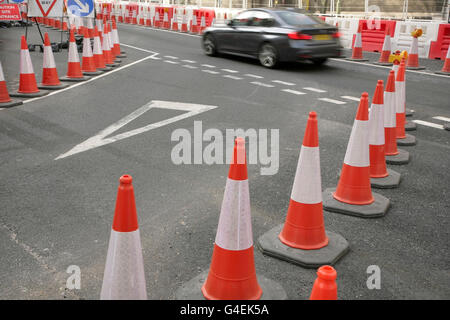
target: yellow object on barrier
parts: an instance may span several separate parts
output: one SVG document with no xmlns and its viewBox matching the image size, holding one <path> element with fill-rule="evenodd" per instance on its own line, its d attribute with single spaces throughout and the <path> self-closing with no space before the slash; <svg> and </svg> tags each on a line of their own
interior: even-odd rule
<svg viewBox="0 0 450 320">
<path fill-rule="evenodd" d="M 423 32 L 421 28 L 416 28 L 418 29 L 413 30 L 411 33 L 412 36 L 416 38 L 420 37 L 421 35 L 422 37 Z"/>
<path fill-rule="evenodd" d="M 399 50 L 398 50 L 391 54 L 390 54 L 389 58 L 389 62 L 394 63 L 396 60 L 398 63 L 399 64 L 401 62 L 402 58 L 405 58 L 406 61 L 408 57 L 408 54 L 406 50 L 400 52 Z"/>
</svg>

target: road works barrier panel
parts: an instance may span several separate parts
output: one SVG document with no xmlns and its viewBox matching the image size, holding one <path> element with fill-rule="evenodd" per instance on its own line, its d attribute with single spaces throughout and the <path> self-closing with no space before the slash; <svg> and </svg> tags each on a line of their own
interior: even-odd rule
<svg viewBox="0 0 450 320">
<path fill-rule="evenodd" d="M 396 21 L 382 20 L 359 20 L 359 24 L 361 27 L 362 45 L 363 51 L 381 52 L 384 40 L 386 29 L 389 28 L 390 35 L 393 37 L 395 32 Z M 353 37 L 352 44 L 354 41 L 354 35 Z"/>
<path fill-rule="evenodd" d="M 448 51 L 450 43 L 450 24 L 441 24 L 438 29 L 437 36 L 436 40 L 430 42 L 430 47 L 429 58 L 432 59 L 439 59 L 444 60 Z"/>
<path fill-rule="evenodd" d="M 409 52 L 411 46 L 412 38 L 411 33 L 417 28 L 421 28 L 423 32 L 422 36 L 418 38 L 418 51 L 419 57 L 423 58 L 427 58 L 429 56 L 430 46 L 431 42 L 436 40 L 438 33 L 439 23 L 434 21 L 398 21 L 392 45 L 394 50 L 405 50 Z"/>
</svg>

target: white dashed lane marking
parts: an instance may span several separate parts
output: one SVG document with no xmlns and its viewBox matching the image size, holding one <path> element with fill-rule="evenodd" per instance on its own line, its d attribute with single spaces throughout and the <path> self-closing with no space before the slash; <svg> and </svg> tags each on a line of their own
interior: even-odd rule
<svg viewBox="0 0 450 320">
<path fill-rule="evenodd" d="M 183 62 L 190 63 L 196 63 L 196 61 L 190 60 L 182 60 Z"/>
<path fill-rule="evenodd" d="M 431 122 L 420 120 L 412 120 L 414 123 L 430 127 L 444 130 L 444 126 L 439 124 L 436 124 Z"/>
<path fill-rule="evenodd" d="M 163 56 L 166 58 L 173 59 L 177 59 L 179 58 L 174 56 L 170 56 L 166 55 L 168 56 Z"/>
<path fill-rule="evenodd" d="M 229 69 L 221 69 L 222 71 L 232 73 L 238 73 L 238 71 Z"/>
<path fill-rule="evenodd" d="M 325 90 L 309 87 L 304 87 L 303 89 L 319 93 L 324 93 L 326 92 Z"/>
<path fill-rule="evenodd" d="M 201 66 L 209 68 L 215 68 L 215 66 L 207 64 L 202 64 Z"/>
<path fill-rule="evenodd" d="M 272 85 L 263 83 L 254 81 L 255 82 L 251 82 L 251 84 L 253 84 L 265 87 L 275 87 Z"/>
<path fill-rule="evenodd" d="M 340 105 L 345 104 L 346 104 L 346 102 L 332 99 L 328 98 L 320 98 L 317 100 L 319 100 L 331 103 Z"/>
<path fill-rule="evenodd" d="M 168 60 L 164 60 L 164 62 L 172 64 L 179 64 L 179 62 Z"/>
<path fill-rule="evenodd" d="M 282 89 L 281 91 L 294 94 L 299 95 L 303 95 L 307 93 L 299 91 L 288 89 Z"/>
<path fill-rule="evenodd" d="M 182 65 L 182 67 L 193 69 L 197 69 L 198 67 L 190 65 Z"/>
<path fill-rule="evenodd" d="M 360 99 L 361 98 L 351 96 L 342 96 L 340 97 L 346 99 L 356 101 L 358 101 L 359 103 Z"/>
<path fill-rule="evenodd" d="M 279 80 L 272 80 L 273 83 L 276 83 L 289 86 L 294 86 L 295 84 L 296 83 L 292 83 Z"/>
<path fill-rule="evenodd" d="M 210 70 L 202 70 L 202 72 L 213 74 L 219 74 L 219 72 Z"/>
<path fill-rule="evenodd" d="M 231 75 L 223 75 L 223 77 L 229 78 L 235 80 L 240 80 L 243 78 Z"/>
<path fill-rule="evenodd" d="M 262 79 L 263 77 L 258 75 L 250 74 L 245 74 L 245 76 L 259 79 Z"/>
</svg>

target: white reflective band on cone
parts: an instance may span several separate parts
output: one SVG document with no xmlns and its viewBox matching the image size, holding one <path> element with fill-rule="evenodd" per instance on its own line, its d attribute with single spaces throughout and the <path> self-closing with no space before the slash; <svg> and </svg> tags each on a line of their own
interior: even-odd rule
<svg viewBox="0 0 450 320">
<path fill-rule="evenodd" d="M 368 167 L 370 164 L 369 158 L 368 135 L 368 121 L 355 120 L 353 126 L 351 134 L 344 159 L 344 163 L 350 166 L 359 167 Z"/>
<path fill-rule="evenodd" d="M 392 71 L 393 69 L 395 73 L 395 77 L 396 76 L 399 69 L 399 65 L 397 64 L 393 64 Z"/>
<path fill-rule="evenodd" d="M 100 300 L 119 300 L 123 299 L 130 300 L 143 300 L 147 299 L 146 285 L 145 280 L 144 267 L 139 230 L 131 232 L 118 232 L 111 229 L 111 234 L 109 244 L 102 286 Z"/>
<path fill-rule="evenodd" d="M 4 75 L 1 63 L 0 61 L 0 81 L 5 81 Z"/>
<path fill-rule="evenodd" d="M 372 104 L 370 109 L 369 116 L 369 145 L 385 145 L 384 126 L 384 122 L 383 105 L 376 104 Z"/>
<path fill-rule="evenodd" d="M 20 69 L 20 73 L 23 74 L 34 74 L 34 72 L 30 56 L 28 49 L 21 49 Z"/>
<path fill-rule="evenodd" d="M 44 46 L 43 66 L 43 68 L 56 68 L 51 46 Z"/>
<path fill-rule="evenodd" d="M 391 51 L 391 39 L 389 35 L 386 35 L 385 38 L 382 49 L 382 51 Z"/>
<path fill-rule="evenodd" d="M 299 203 L 310 204 L 316 204 L 322 202 L 322 192 L 320 170 L 320 158 L 319 147 L 312 147 L 302 146 L 301 149 L 295 177 L 291 195 L 291 199 Z"/>
<path fill-rule="evenodd" d="M 396 92 L 396 113 L 405 113 L 406 109 L 405 111 L 405 82 L 403 81 L 397 81 L 395 82 Z"/>
<path fill-rule="evenodd" d="M 395 128 L 396 126 L 396 115 L 395 117 L 396 111 L 395 107 L 396 103 L 396 92 L 391 92 L 385 91 L 384 94 L 384 127 L 387 128 Z"/>
<path fill-rule="evenodd" d="M 109 29 L 108 36 L 108 44 L 111 50 L 113 47 L 113 43 L 112 34 Z"/>
<path fill-rule="evenodd" d="M 356 35 L 354 47 L 362 47 L 362 40 L 361 35 L 362 34 L 358 33 Z"/>
<path fill-rule="evenodd" d="M 104 35 L 103 38 L 103 42 L 102 47 L 103 51 L 110 51 L 109 38 L 107 35 Z"/>
<path fill-rule="evenodd" d="M 411 45 L 409 54 L 418 54 L 418 38 L 414 37 L 413 37 Z"/>
<path fill-rule="evenodd" d="M 103 54 L 101 46 L 101 43 L 99 37 L 94 37 L 93 54 L 96 55 L 101 55 Z"/>
<path fill-rule="evenodd" d="M 113 42 L 114 40 L 113 44 L 119 44 L 120 42 L 119 43 L 119 38 L 117 29 L 113 29 L 112 32 L 113 38 Z"/>
<path fill-rule="evenodd" d="M 253 244 L 250 203 L 248 180 L 234 180 L 227 178 L 227 181 L 222 204 L 217 232 L 215 242 L 221 248 L 229 250 L 244 250 L 250 248 Z"/>
<path fill-rule="evenodd" d="M 92 50 L 90 43 L 90 39 L 85 37 L 83 39 L 83 57 L 93 57 Z"/>
</svg>

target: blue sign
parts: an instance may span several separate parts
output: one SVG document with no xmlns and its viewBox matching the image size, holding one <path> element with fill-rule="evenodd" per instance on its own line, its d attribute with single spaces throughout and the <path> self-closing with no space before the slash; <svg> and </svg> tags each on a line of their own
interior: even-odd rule
<svg viewBox="0 0 450 320">
<path fill-rule="evenodd" d="M 26 1 L 24 0 L 10 0 L 11 2 L 16 3 L 23 3 Z"/>
<path fill-rule="evenodd" d="M 85 17 L 89 15 L 93 12 L 94 6 L 93 0 L 68 0 L 67 3 L 68 11 L 74 15 L 81 17 Z"/>
</svg>

